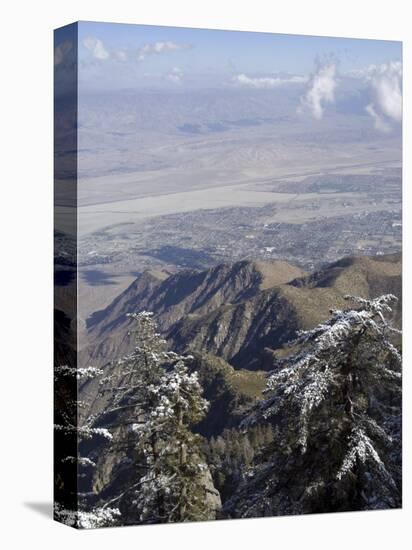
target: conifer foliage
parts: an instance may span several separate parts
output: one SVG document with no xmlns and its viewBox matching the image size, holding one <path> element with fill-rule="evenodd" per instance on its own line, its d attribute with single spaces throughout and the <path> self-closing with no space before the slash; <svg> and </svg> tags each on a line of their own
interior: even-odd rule
<svg viewBox="0 0 412 550">
<path fill-rule="evenodd" d="M 56 393 L 55 420 L 54 428 L 55 434 L 55 499 L 54 514 L 56 519 L 70 526 L 78 528 L 94 528 L 113 525 L 121 514 L 117 508 L 93 506 L 90 501 L 88 492 L 81 490 L 88 486 L 86 479 L 91 479 L 90 470 L 96 467 L 95 461 L 88 456 L 82 454 L 82 443 L 94 439 L 101 439 L 112 440 L 112 435 L 109 430 L 96 425 L 96 415 L 81 414 L 89 405 L 83 400 L 77 399 L 79 387 L 84 382 L 98 377 L 102 374 L 102 370 L 92 367 L 80 368 L 65 365 L 55 367 L 54 374 L 54 381 L 57 389 Z"/>
<path fill-rule="evenodd" d="M 182 356 L 166 349 L 166 343 L 157 332 L 156 325 L 150 312 L 129 315 L 134 325 L 131 335 L 135 338 L 135 346 L 132 353 L 118 361 L 114 374 L 103 379 L 101 393 L 110 395 L 110 405 L 106 411 L 105 416 L 117 430 L 115 438 L 117 443 L 128 449 L 129 470 L 134 469 L 134 478 L 122 492 L 111 500 L 119 502 L 120 508 L 125 508 L 130 522 L 154 523 L 211 519 L 215 517 L 215 509 L 207 493 L 214 493 L 209 471 L 202 454 L 200 437 L 192 432 L 191 428 L 201 420 L 207 411 L 208 403 L 202 396 L 202 391 L 196 373 L 190 373 L 186 363 L 191 360 L 191 356 Z"/>
<path fill-rule="evenodd" d="M 247 516 L 398 507 L 401 503 L 401 356 L 395 344 L 400 333 L 389 320 L 396 297 L 392 295 L 385 295 L 371 300 L 346 296 L 354 307 L 344 310 L 333 310 L 329 319 L 310 330 L 300 332 L 293 344 L 293 352 L 279 362 L 268 378 L 266 398 L 245 421 L 245 425 L 266 421 L 277 427 L 279 436 L 274 445 L 268 447 L 264 461 L 253 470 L 226 507 L 230 516 Z"/>
<path fill-rule="evenodd" d="M 372 300 L 347 296 L 348 308 L 331 311 L 330 318 L 309 330 L 301 331 L 283 352 L 268 376 L 264 397 L 242 411 L 232 428 L 219 431 L 208 442 L 196 432 L 207 417 L 209 403 L 203 396 L 196 369 L 201 371 L 202 366 L 189 355 L 181 355 L 169 350 L 166 342 L 158 333 L 152 313 L 144 312 L 129 315 L 133 348 L 129 354 L 103 368 L 60 366 L 55 369 L 57 392 L 55 427 L 56 449 L 56 518 L 74 527 L 91 528 L 117 524 L 156 523 L 206 520 L 218 517 L 249 517 L 354 510 L 397 508 L 401 505 L 401 375 L 400 332 L 391 324 L 396 297 L 388 293 Z"/>
</svg>

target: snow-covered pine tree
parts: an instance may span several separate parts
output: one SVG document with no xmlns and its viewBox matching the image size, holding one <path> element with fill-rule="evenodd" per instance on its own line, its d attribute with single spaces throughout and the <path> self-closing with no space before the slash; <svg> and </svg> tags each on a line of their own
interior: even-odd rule
<svg viewBox="0 0 412 550">
<path fill-rule="evenodd" d="M 54 425 L 55 469 L 55 492 L 54 515 L 56 520 L 76 528 L 94 528 L 113 525 L 120 514 L 119 509 L 95 507 L 90 503 L 89 495 L 81 490 L 85 478 L 89 477 L 87 471 L 96 466 L 95 462 L 87 456 L 82 456 L 81 449 L 83 442 L 98 438 L 104 438 L 110 440 L 112 436 L 108 429 L 95 426 L 96 417 L 92 415 L 86 416 L 80 414 L 80 410 L 87 408 L 87 403 L 77 398 L 79 387 L 83 382 L 100 376 L 102 371 L 94 367 L 76 368 L 65 365 L 55 367 L 54 373 L 55 393 L 55 421 Z"/>
<path fill-rule="evenodd" d="M 201 455 L 201 438 L 189 429 L 203 418 L 208 405 L 201 395 L 201 390 L 196 373 L 191 373 L 180 359 L 171 372 L 166 372 L 158 385 L 149 388 L 157 402 L 156 406 L 137 424 L 132 427 L 138 436 L 138 446 L 145 455 L 148 469 L 135 496 L 134 502 L 139 512 L 141 522 L 169 522 L 190 521 L 212 519 L 214 510 L 209 506 L 207 479 L 208 468 Z"/>
<path fill-rule="evenodd" d="M 267 397 L 249 417 L 244 424 L 266 421 L 272 423 L 278 434 L 273 444 L 268 446 L 263 463 L 251 470 L 247 479 L 226 507 L 228 514 L 235 517 L 350 510 L 394 508 L 401 506 L 401 356 L 394 344 L 400 333 L 387 318 L 392 312 L 391 304 L 398 299 L 392 295 L 385 295 L 369 300 L 347 296 L 347 300 L 355 304 L 355 308 L 332 311 L 330 319 L 310 330 L 300 332 L 293 344 L 293 353 L 279 361 L 267 380 Z"/>
<path fill-rule="evenodd" d="M 114 429 L 113 451 L 119 448 L 126 449 L 128 465 L 127 480 L 119 493 L 106 504 L 116 503 L 128 514 L 128 521 L 150 523 L 211 519 L 216 516 L 213 501 L 207 494 L 215 492 L 211 480 L 210 473 L 202 455 L 200 436 L 192 433 L 191 427 L 202 419 L 209 404 L 202 397 L 202 390 L 195 373 L 189 373 L 186 363 L 192 359 L 167 350 L 166 343 L 157 332 L 156 324 L 150 311 L 129 315 L 136 327 L 131 332 L 135 340 L 135 347 L 132 353 L 118 361 L 113 374 L 103 379 L 101 393 L 110 396 L 105 418 Z"/>
</svg>

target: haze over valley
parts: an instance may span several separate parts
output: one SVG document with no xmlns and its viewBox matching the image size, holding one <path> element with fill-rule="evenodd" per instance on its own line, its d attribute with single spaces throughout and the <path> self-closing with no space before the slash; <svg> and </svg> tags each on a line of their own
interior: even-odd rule
<svg viewBox="0 0 412 550">
<path fill-rule="evenodd" d="M 276 56 L 278 36 L 255 35 L 259 60 L 251 64 L 246 52 L 252 42 L 240 35 L 232 35 L 244 57 L 230 58 L 210 57 L 210 40 L 198 44 L 200 35 L 188 29 L 177 32 L 180 40 L 161 41 L 161 29 L 141 27 L 142 36 L 159 33 L 158 46 L 142 45 L 140 54 L 118 42 L 116 37 L 79 37 L 79 53 L 83 64 L 79 75 L 77 185 L 77 224 L 79 279 L 79 314 L 84 323 L 91 314 L 105 307 L 147 269 L 162 279 L 183 269 L 203 270 L 223 263 L 283 260 L 309 272 L 345 256 L 386 254 L 401 250 L 402 156 L 401 152 L 400 83 L 402 70 L 397 43 L 365 44 L 355 40 L 307 38 L 301 62 L 290 55 Z M 56 189 L 57 227 L 63 234 L 72 232 L 68 184 L 63 180 Z M 70 267 L 64 264 L 59 267 L 60 281 L 70 281 Z M 70 159 L 63 132 L 57 150 Z M 209 30 L 219 43 L 224 36 Z"/>
<path fill-rule="evenodd" d="M 78 195 L 79 261 L 82 277 L 80 308 L 84 317 L 103 306 L 132 281 L 136 273 L 149 269 L 170 273 L 182 268 L 200 268 L 243 259 L 285 259 L 305 268 L 313 268 L 346 255 L 394 252 L 400 248 L 401 200 L 401 162 L 398 129 L 389 134 L 376 132 L 368 114 L 341 113 L 339 103 L 318 122 L 308 115 L 296 113 L 297 90 L 285 101 L 284 90 L 243 90 L 233 89 L 184 93 L 179 91 L 110 93 L 96 99 L 96 95 L 82 96 Z M 106 118 L 96 125 L 94 112 L 104 107 Z M 147 111 L 158 116 L 147 117 Z"/>
</svg>

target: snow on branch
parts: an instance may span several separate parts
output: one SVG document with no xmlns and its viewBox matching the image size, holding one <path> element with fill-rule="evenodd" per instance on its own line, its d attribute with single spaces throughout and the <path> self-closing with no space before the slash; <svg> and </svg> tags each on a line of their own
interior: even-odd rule
<svg viewBox="0 0 412 550">
<path fill-rule="evenodd" d="M 89 512 L 83 511 L 78 511 L 65 509 L 65 508 L 57 503 L 55 505 L 54 513 L 57 520 L 69 526 L 85 529 L 91 529 L 113 525 L 120 515 L 120 511 L 116 508 L 97 508 Z"/>
<path fill-rule="evenodd" d="M 84 379 L 91 379 L 104 373 L 101 369 L 92 366 L 81 368 L 70 367 L 66 365 L 55 367 L 55 378 L 58 378 L 58 376 L 69 377 L 74 377 L 79 380 Z"/>
<path fill-rule="evenodd" d="M 387 470 L 372 442 L 363 429 L 355 425 L 349 437 L 349 442 L 348 451 L 336 476 L 337 480 L 341 480 L 346 475 L 353 470 L 358 461 L 362 464 L 366 464 L 369 460 L 376 467 L 388 484 L 394 487 L 396 486 L 394 480 Z"/>
<path fill-rule="evenodd" d="M 306 452 L 308 433 L 308 426 L 309 416 L 312 410 L 320 405 L 328 394 L 329 387 L 334 378 L 332 371 L 331 371 L 327 365 L 323 371 L 312 371 L 310 374 L 310 380 L 305 386 L 299 396 L 299 400 L 301 421 L 301 432 L 299 440 L 301 447 L 302 453 Z"/>
<path fill-rule="evenodd" d="M 382 312 L 380 313 L 393 311 L 389 304 L 393 302 L 397 303 L 398 299 L 394 294 L 387 294 L 370 300 L 355 296 L 349 295 L 345 295 L 344 299 L 358 304 L 362 306 L 362 308 L 368 311 L 374 311 L 375 313 Z"/>
<path fill-rule="evenodd" d="M 401 373 L 394 369 L 383 358 L 389 355 L 396 364 L 401 365 L 401 356 L 397 349 L 387 338 L 386 329 L 391 327 L 384 316 L 385 312 L 391 311 L 389 304 L 398 299 L 393 295 L 389 294 L 370 300 L 348 296 L 347 299 L 362 305 L 362 310 L 332 310 L 330 318 L 312 329 L 299 332 L 296 339 L 291 343 L 300 349 L 294 354 L 278 361 L 276 370 L 272 371 L 268 378 L 265 393 L 269 393 L 270 397 L 265 402 L 258 404 L 257 411 L 266 419 L 276 414 L 291 401 L 298 405 L 302 426 L 300 441 L 304 451 L 306 448 L 308 418 L 312 410 L 319 406 L 326 397 L 330 387 L 344 375 L 342 369 L 356 367 L 361 375 L 363 371 L 370 371 L 369 376 L 375 376 L 398 382 L 401 378 Z M 354 354 L 362 353 L 357 349 L 364 337 L 366 347 L 373 355 L 371 362 L 360 355 L 354 360 Z M 353 367 L 344 366 L 353 361 Z"/>
<path fill-rule="evenodd" d="M 105 428 L 95 428 L 87 426 L 77 426 L 68 425 L 54 424 L 54 429 L 68 434 L 72 433 L 76 433 L 84 439 L 91 439 L 95 435 L 99 435 L 109 440 L 110 440 L 114 437 L 109 430 Z"/>
<path fill-rule="evenodd" d="M 318 353 L 324 350 L 339 346 L 342 342 L 345 342 L 349 335 L 356 329 L 371 329 L 379 334 L 383 333 L 383 329 L 392 329 L 391 325 L 385 318 L 383 314 L 393 311 L 389 304 L 397 301 L 397 297 L 391 294 L 387 294 L 374 299 L 370 300 L 347 295 L 344 299 L 352 301 L 362 306 L 362 310 L 332 310 L 330 319 L 325 322 L 321 323 L 314 328 L 306 331 L 299 331 L 297 338 L 293 343 L 296 344 L 303 344 L 308 342 L 312 342 L 316 344 L 316 349 Z M 401 333 L 397 329 L 396 333 Z"/>
<path fill-rule="evenodd" d="M 90 459 L 86 457 L 82 457 L 68 456 L 62 459 L 63 464 L 64 463 L 71 463 L 86 467 L 89 466 L 95 467 L 96 463 Z"/>
</svg>

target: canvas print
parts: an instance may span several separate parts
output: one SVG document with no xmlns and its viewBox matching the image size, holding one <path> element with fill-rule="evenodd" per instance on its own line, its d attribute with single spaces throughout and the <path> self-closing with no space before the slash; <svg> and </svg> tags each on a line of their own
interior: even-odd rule
<svg viewBox="0 0 412 550">
<path fill-rule="evenodd" d="M 55 392 L 55 518 L 69 526 L 84 528 L 387 509 L 402 507 L 402 336 L 402 43 L 389 41 L 87 22 L 78 22 L 54 31 L 55 118 L 55 333 L 54 370 Z"/>
</svg>

